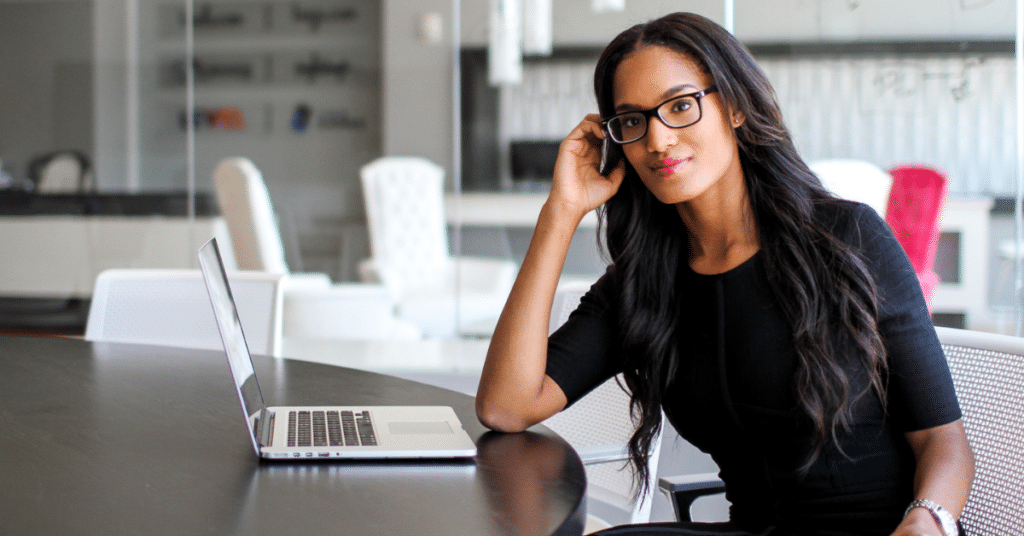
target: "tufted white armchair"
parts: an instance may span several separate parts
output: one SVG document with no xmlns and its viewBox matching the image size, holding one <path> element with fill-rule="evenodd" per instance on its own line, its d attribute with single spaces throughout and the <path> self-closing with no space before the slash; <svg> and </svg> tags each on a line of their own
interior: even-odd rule
<svg viewBox="0 0 1024 536">
<path fill-rule="evenodd" d="M 361 264 L 360 273 L 363 281 L 383 283 L 397 300 L 399 318 L 419 327 L 427 336 L 442 338 L 461 334 L 490 335 L 511 289 L 517 268 L 513 261 L 468 257 L 452 258 L 449 251 L 443 200 L 444 171 L 441 167 L 425 159 L 413 157 L 383 157 L 366 165 L 360 170 L 369 226 L 372 257 Z"/>
<path fill-rule="evenodd" d="M 398 320 L 394 313 L 394 301 L 381 284 L 333 283 L 326 273 L 291 273 L 286 262 L 280 233 L 270 197 L 261 173 L 252 161 L 246 158 L 224 158 L 214 171 L 213 180 L 221 213 L 227 223 L 240 269 L 287 275 L 282 279 L 283 299 L 281 320 L 284 338 L 319 339 L 414 339 L 423 336 L 415 326 Z"/>
</svg>

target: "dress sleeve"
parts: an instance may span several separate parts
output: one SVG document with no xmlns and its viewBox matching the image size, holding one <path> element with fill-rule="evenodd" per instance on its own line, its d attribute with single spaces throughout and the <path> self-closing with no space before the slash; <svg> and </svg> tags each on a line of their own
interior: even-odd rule
<svg viewBox="0 0 1024 536">
<path fill-rule="evenodd" d="M 548 344 L 546 372 L 562 389 L 571 405 L 609 378 L 622 370 L 617 358 L 620 354 L 614 309 L 612 305 L 613 288 L 613 277 L 606 272 L 581 299 L 579 306 L 571 314 L 565 323 L 549 336 Z"/>
<path fill-rule="evenodd" d="M 886 348 L 889 367 L 888 395 L 889 399 L 889 413 L 896 427 L 906 432 L 925 429 L 949 423 L 960 418 L 961 414 L 947 362 L 934 328 L 918 279 L 904 250 L 888 226 L 874 210 L 864 205 L 858 205 L 855 211 L 855 223 L 851 244 L 860 246 L 862 256 L 878 287 L 879 305 L 879 328 Z"/>
</svg>

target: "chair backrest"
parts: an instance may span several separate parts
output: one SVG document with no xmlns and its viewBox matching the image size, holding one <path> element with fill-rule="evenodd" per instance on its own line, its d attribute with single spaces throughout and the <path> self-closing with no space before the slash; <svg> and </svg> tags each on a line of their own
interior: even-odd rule
<svg viewBox="0 0 1024 536">
<path fill-rule="evenodd" d="M 886 171 L 875 165 L 866 161 L 847 159 L 830 159 L 817 161 L 809 163 L 809 167 L 821 180 L 826 189 L 841 198 L 862 202 L 872 207 L 882 217 L 886 215 L 890 191 L 892 184 L 892 178 Z"/>
<path fill-rule="evenodd" d="M 284 249 L 275 213 L 262 174 L 252 161 L 246 158 L 237 157 L 222 160 L 214 170 L 213 181 L 220 211 L 227 224 L 239 269 L 281 273 L 288 273 L 289 269 L 285 259 Z"/>
<path fill-rule="evenodd" d="M 885 216 L 887 222 L 907 254 L 916 272 L 921 273 L 932 270 L 941 229 L 941 219 L 947 193 L 947 178 L 941 173 L 931 167 L 895 167 L 888 171 L 893 179 L 893 183 Z"/>
<path fill-rule="evenodd" d="M 950 367 L 959 401 L 964 415 L 963 420 L 969 442 L 975 455 L 975 478 L 969 498 L 961 517 L 965 529 L 971 536 L 998 536 L 1024 534 L 1024 507 L 1020 506 L 1024 493 L 1024 367 L 1024 338 L 940 327 L 936 329 Z"/>
<path fill-rule="evenodd" d="M 199 270 L 119 269 L 102 271 L 97 279 L 88 316 L 85 340 L 133 343 L 220 350 L 223 346 L 205 283 Z M 258 272 L 231 272 L 229 280 L 250 351 L 255 354 L 280 356 L 282 296 L 281 287 L 282 275 Z"/>
<path fill-rule="evenodd" d="M 396 319 L 394 302 L 384 286 L 364 283 L 344 283 L 330 284 L 324 287 L 295 287 L 290 281 L 284 293 L 282 324 L 282 334 L 289 342 L 299 339 L 329 340 L 336 339 L 418 339 L 423 336 L 416 327 Z M 412 361 L 422 356 L 408 356 Z"/>
<path fill-rule="evenodd" d="M 369 227 L 372 256 L 383 282 L 390 287 L 404 289 L 441 284 L 436 279 L 444 276 L 444 269 L 451 261 L 449 253 L 443 201 L 443 168 L 425 159 L 413 157 L 383 157 L 363 166 L 360 172 Z"/>
<path fill-rule="evenodd" d="M 628 462 L 627 444 L 636 427 L 629 409 L 630 396 L 620 384 L 621 377 L 614 377 L 596 388 L 570 407 L 542 423 L 566 439 L 580 455 L 585 465 L 588 481 L 588 494 L 604 503 L 617 507 L 628 513 L 627 523 L 644 523 L 649 521 L 654 492 L 657 487 L 656 477 L 661 445 L 661 435 L 656 438 L 649 461 L 650 476 L 646 494 L 639 500 L 634 500 L 634 483 L 632 467 Z M 590 284 L 570 284 L 561 286 L 556 294 L 552 315 L 551 332 L 561 325 L 578 305 L 581 298 L 589 288 Z"/>
</svg>

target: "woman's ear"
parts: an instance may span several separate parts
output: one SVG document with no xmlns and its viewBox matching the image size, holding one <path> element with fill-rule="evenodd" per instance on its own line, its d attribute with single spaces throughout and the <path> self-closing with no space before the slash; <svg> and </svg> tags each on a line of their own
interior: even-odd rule
<svg viewBox="0 0 1024 536">
<path fill-rule="evenodd" d="M 734 129 L 737 128 L 743 124 L 745 120 L 745 114 L 739 111 L 731 112 L 731 124 Z"/>
</svg>

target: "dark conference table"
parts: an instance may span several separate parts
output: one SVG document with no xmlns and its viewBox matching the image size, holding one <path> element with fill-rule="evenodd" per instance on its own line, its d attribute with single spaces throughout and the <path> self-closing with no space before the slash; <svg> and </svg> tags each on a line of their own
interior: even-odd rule
<svg viewBox="0 0 1024 536">
<path fill-rule="evenodd" d="M 476 460 L 457 462 L 264 462 L 257 459 L 248 440 L 240 406 L 222 352 L 138 345 L 92 343 L 76 339 L 0 336 L 0 534 L 97 534 L 196 535 L 257 534 L 518 535 L 581 534 L 585 515 L 585 474 L 579 458 L 563 439 L 542 427 L 520 434 L 490 433 L 476 420 L 472 396 L 374 373 L 295 360 L 253 357 L 267 404 L 451 405 L 480 449 Z"/>
</svg>

